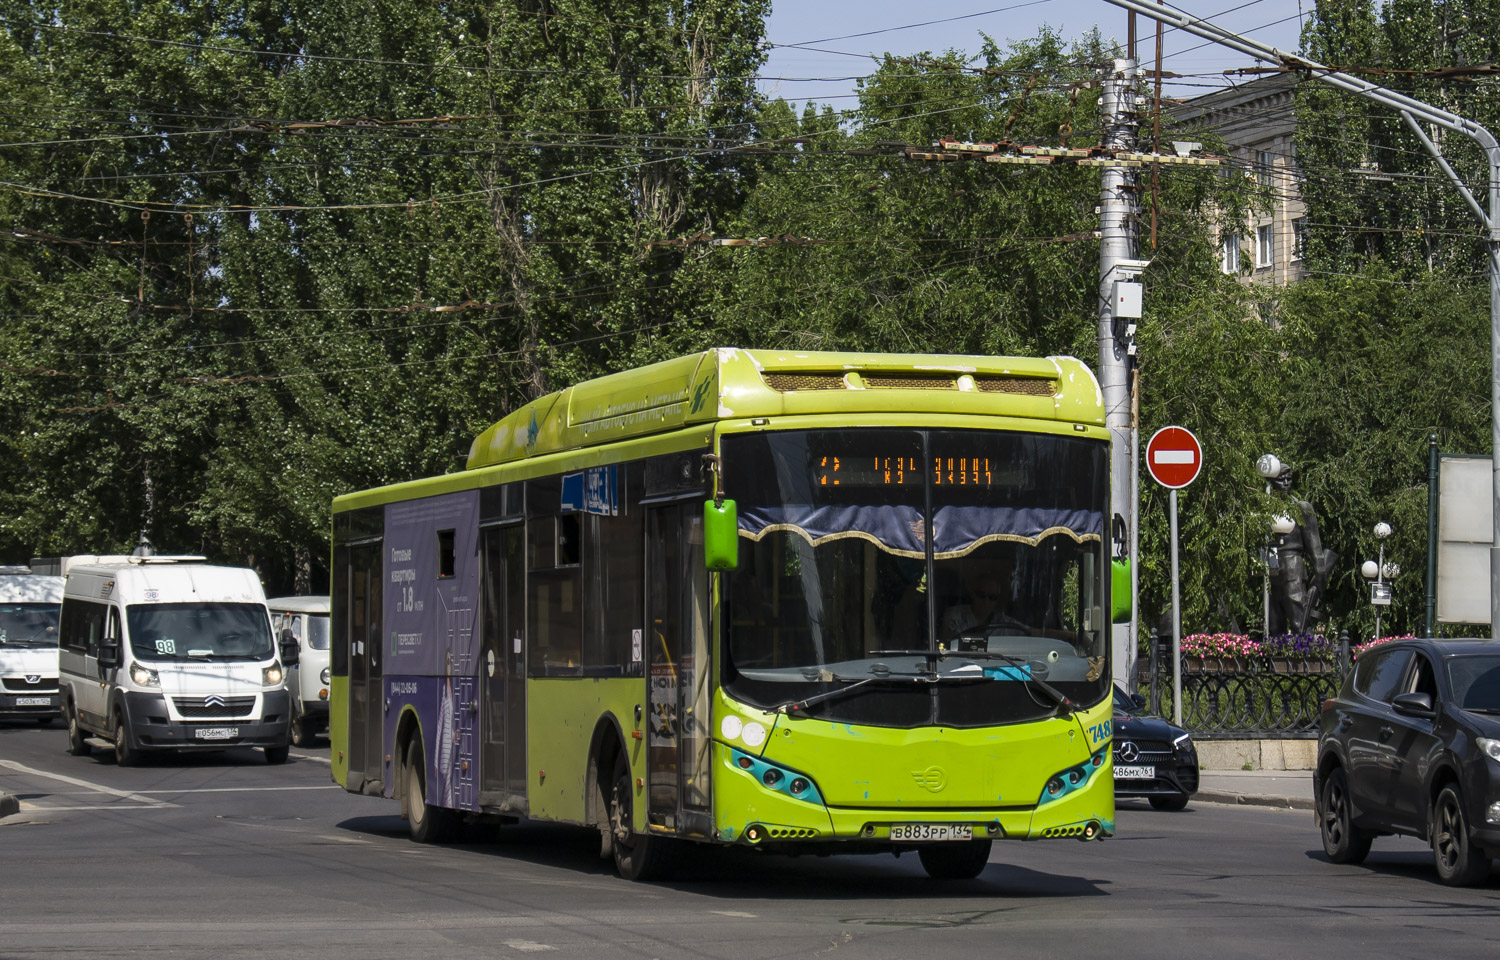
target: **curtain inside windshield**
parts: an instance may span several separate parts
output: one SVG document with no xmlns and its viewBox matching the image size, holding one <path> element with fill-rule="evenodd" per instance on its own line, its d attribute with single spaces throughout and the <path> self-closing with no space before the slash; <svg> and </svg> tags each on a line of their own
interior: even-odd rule
<svg viewBox="0 0 1500 960">
<path fill-rule="evenodd" d="M 138 659 L 176 659 L 209 658 L 253 660 L 267 659 L 273 654 L 268 614 L 264 606 L 244 603 L 165 603 L 131 605 L 127 607 L 127 622 L 131 647 Z"/>
</svg>

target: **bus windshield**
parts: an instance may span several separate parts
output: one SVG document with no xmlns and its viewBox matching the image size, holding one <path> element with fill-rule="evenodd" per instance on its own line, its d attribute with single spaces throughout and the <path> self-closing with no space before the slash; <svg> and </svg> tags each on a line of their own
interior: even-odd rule
<svg viewBox="0 0 1500 960">
<path fill-rule="evenodd" d="M 57 647 L 60 604 L 54 603 L 0 603 L 0 645 L 15 647 Z"/>
<path fill-rule="evenodd" d="M 131 647 L 135 657 L 142 660 L 189 660 L 198 659 L 259 661 L 268 659 L 274 654 L 267 607 L 252 603 L 160 603 L 127 606 L 127 621 Z"/>
<path fill-rule="evenodd" d="M 1027 680 L 1042 680 L 1078 703 L 1095 703 L 1108 692 L 1104 525 L 1108 456 L 1104 443 L 1082 438 L 1014 432 L 876 428 L 777 432 L 724 436 L 722 448 L 726 492 L 739 504 L 740 559 L 726 586 L 724 682 L 734 696 L 767 708 L 876 678 L 848 696 L 827 697 L 809 714 L 843 721 L 903 726 L 930 723 L 970 726 L 1035 719 L 1056 707 Z"/>
</svg>

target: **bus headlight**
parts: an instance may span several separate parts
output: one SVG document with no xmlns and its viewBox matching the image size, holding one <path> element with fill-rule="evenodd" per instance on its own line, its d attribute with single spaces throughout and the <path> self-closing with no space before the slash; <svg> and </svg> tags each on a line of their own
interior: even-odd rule
<svg viewBox="0 0 1500 960">
<path fill-rule="evenodd" d="M 282 668 L 278 662 L 264 668 L 262 672 L 262 682 L 264 686 L 278 686 L 283 682 L 284 676 Z"/>
<path fill-rule="evenodd" d="M 158 670 L 148 668 L 139 663 L 132 663 L 130 670 L 131 679 L 137 686 L 160 686 Z"/>
<path fill-rule="evenodd" d="M 331 680 L 330 668 L 326 667 L 322 669 L 320 676 L 320 680 L 322 684 L 326 685 L 330 684 Z"/>
</svg>

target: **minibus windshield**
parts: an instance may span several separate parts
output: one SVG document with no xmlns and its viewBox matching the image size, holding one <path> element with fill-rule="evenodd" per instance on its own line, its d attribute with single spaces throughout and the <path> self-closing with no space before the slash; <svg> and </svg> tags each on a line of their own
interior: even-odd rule
<svg viewBox="0 0 1500 960">
<path fill-rule="evenodd" d="M 59 603 L 0 603 L 0 645 L 15 647 L 58 647 Z"/>
<path fill-rule="evenodd" d="M 163 603 L 128 605 L 127 612 L 130 645 L 135 657 L 142 660 L 267 660 L 274 654 L 268 614 L 265 606 L 252 603 Z"/>
</svg>

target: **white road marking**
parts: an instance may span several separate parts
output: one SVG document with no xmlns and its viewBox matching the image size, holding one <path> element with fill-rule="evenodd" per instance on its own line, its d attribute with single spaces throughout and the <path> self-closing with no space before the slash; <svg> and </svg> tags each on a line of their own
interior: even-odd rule
<svg viewBox="0 0 1500 960">
<path fill-rule="evenodd" d="M 729 917 L 742 918 L 755 918 L 758 916 L 751 913 L 738 911 L 712 910 L 708 913 Z"/>
<path fill-rule="evenodd" d="M 153 790 L 139 791 L 142 796 L 154 794 L 195 794 L 218 793 L 259 792 L 284 791 L 304 791 L 334 789 L 338 789 L 338 784 L 309 786 L 305 785 L 271 786 L 222 787 L 218 788 L 186 788 L 174 790 Z"/>
<path fill-rule="evenodd" d="M 84 788 L 96 793 L 101 793 L 144 804 L 155 807 L 175 807 L 179 805 L 166 801 L 156 800 L 138 793 L 118 789 L 63 775 L 28 767 L 15 761 L 0 759 L 0 766 L 25 774 L 53 780 Z"/>
<path fill-rule="evenodd" d="M 348 844 L 371 844 L 373 841 L 366 840 L 334 835 L 319 835 L 318 839 L 330 840 Z"/>
<path fill-rule="evenodd" d="M 503 941 L 504 945 L 516 950 L 523 952 L 535 952 L 555 950 L 556 947 L 527 940 L 515 939 Z"/>
<path fill-rule="evenodd" d="M 331 764 L 331 758 L 299 753 L 290 753 L 289 756 L 293 757 L 332 765 Z"/>
<path fill-rule="evenodd" d="M 39 804 L 29 801 L 24 801 L 20 804 L 22 809 L 38 813 L 46 813 L 68 811 L 92 811 L 105 810 L 118 811 L 141 810 L 164 810 L 177 805 L 171 804 L 153 803 L 149 805 L 112 804 L 90 805 L 78 805 L 56 806 Z"/>
</svg>

